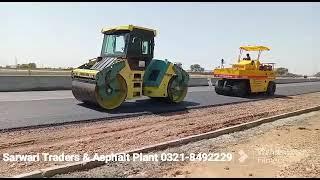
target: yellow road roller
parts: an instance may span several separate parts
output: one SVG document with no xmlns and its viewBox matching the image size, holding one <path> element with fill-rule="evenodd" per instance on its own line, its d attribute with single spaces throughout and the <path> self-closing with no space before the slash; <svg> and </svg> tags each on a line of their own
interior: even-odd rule
<svg viewBox="0 0 320 180">
<path fill-rule="evenodd" d="M 127 25 L 110 28 L 103 28 L 101 31 L 104 35 L 101 52 L 97 58 L 91 59 L 86 63 L 77 68 L 72 71 L 72 92 L 75 98 L 81 102 L 98 105 L 105 109 L 110 110 L 117 108 L 126 100 L 132 99 L 145 96 L 170 103 L 178 103 L 184 100 L 188 90 L 189 74 L 179 65 L 165 60 L 153 59 L 154 55 L 154 38 L 156 35 L 156 31 L 152 29 L 131 25 Z"/>
<path fill-rule="evenodd" d="M 219 78 L 215 84 L 215 92 L 220 95 L 229 95 L 233 96 L 244 97 L 252 93 L 265 93 L 270 96 L 274 95 L 276 88 L 275 78 L 276 74 L 274 70 L 274 63 L 261 63 L 260 60 L 261 53 L 264 51 L 269 51 L 270 48 L 263 46 L 240 46 L 240 53 L 238 57 L 238 63 L 232 65 L 232 67 L 226 68 L 216 68 L 213 72 L 214 76 Z M 256 58 L 251 58 L 250 53 L 254 53 L 252 52 L 256 52 L 257 56 Z"/>
</svg>

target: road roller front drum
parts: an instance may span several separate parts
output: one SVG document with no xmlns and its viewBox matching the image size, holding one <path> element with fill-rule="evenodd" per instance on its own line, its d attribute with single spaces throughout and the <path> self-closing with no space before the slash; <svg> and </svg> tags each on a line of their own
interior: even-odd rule
<svg viewBox="0 0 320 180">
<path fill-rule="evenodd" d="M 105 109 L 109 109 L 108 110 L 116 108 L 120 106 L 125 100 L 127 96 L 127 85 L 125 79 L 119 74 L 117 74 L 115 78 L 110 81 L 106 81 L 105 85 L 100 87 L 95 83 L 82 82 L 78 80 L 73 80 L 72 83 L 72 92 L 76 99 L 80 101 L 85 103 L 98 105 Z"/>
</svg>

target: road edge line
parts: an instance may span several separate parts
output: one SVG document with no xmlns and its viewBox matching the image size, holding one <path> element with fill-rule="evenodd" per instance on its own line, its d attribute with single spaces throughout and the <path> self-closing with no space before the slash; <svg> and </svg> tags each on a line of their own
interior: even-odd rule
<svg viewBox="0 0 320 180">
<path fill-rule="evenodd" d="M 144 147 L 126 151 L 118 153 L 116 154 L 124 154 L 143 153 L 162 150 L 174 147 L 179 146 L 193 142 L 199 141 L 201 140 L 214 138 L 222 135 L 245 130 L 258 126 L 262 124 L 274 121 L 285 118 L 296 116 L 307 113 L 320 110 L 320 105 L 318 105 L 313 107 L 309 108 L 302 109 L 291 112 L 264 118 L 249 122 L 228 127 L 208 132 L 195 135 L 193 135 L 178 139 L 164 142 L 153 145 L 145 146 Z M 83 161 L 57 166 L 51 167 L 34 171 L 13 176 L 13 178 L 38 178 L 51 177 L 58 174 L 64 174 L 76 171 L 90 169 L 105 165 L 105 161 Z"/>
</svg>

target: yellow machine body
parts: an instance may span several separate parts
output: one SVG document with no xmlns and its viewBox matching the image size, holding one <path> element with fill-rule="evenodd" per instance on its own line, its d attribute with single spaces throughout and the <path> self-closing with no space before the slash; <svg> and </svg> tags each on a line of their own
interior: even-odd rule
<svg viewBox="0 0 320 180">
<path fill-rule="evenodd" d="M 80 101 L 87 103 L 92 103 L 97 104 L 106 109 L 114 109 L 120 106 L 126 100 L 137 98 L 143 96 L 147 96 L 153 98 L 159 98 L 171 103 L 178 103 L 182 101 L 186 95 L 188 86 L 189 76 L 181 67 L 166 60 L 161 60 L 153 59 L 153 38 L 156 34 L 156 30 L 131 25 L 126 26 L 121 26 L 113 28 L 105 28 L 101 30 L 105 35 L 101 56 L 97 58 L 89 60 L 89 62 L 72 71 L 72 91 L 75 97 Z M 112 48 L 117 49 L 119 52 L 106 54 L 105 52 L 110 52 Z M 124 44 L 122 48 L 116 47 L 120 43 Z M 117 39 L 125 39 L 124 41 L 117 42 Z M 136 44 L 137 38 L 139 42 Z"/>
<path fill-rule="evenodd" d="M 218 94 L 226 95 L 235 94 L 240 96 L 244 96 L 253 93 L 257 93 L 261 92 L 271 94 L 273 94 L 275 90 L 275 85 L 274 81 L 276 76 L 274 69 L 274 63 L 261 63 L 259 59 L 262 51 L 270 50 L 268 47 L 262 46 L 241 46 L 240 49 L 240 53 L 238 63 L 232 65 L 232 67 L 226 68 L 216 68 L 213 72 L 214 76 L 220 78 L 216 83 L 217 87 L 215 89 Z M 241 59 L 241 54 L 243 50 L 248 51 L 258 51 L 259 53 L 258 58 L 253 60 Z M 236 92 L 232 94 L 232 91 L 241 91 L 240 93 Z"/>
<path fill-rule="evenodd" d="M 127 62 L 128 61 L 123 60 L 126 64 L 124 68 L 118 73 L 125 79 L 127 87 L 127 94 L 126 98 L 127 100 L 132 99 L 136 97 L 138 97 L 142 95 L 142 78 L 144 74 L 144 71 L 132 71 L 129 66 Z M 73 75 L 76 76 L 81 76 L 85 78 L 95 78 L 96 74 L 100 71 L 95 70 L 81 69 L 76 69 L 74 70 L 73 71 Z"/>
<path fill-rule="evenodd" d="M 143 95 L 151 97 L 167 97 L 168 95 L 168 90 L 167 92 L 169 82 L 172 77 L 176 75 L 173 68 L 173 64 L 170 64 L 159 86 L 158 87 L 146 86 L 143 87 Z"/>
</svg>

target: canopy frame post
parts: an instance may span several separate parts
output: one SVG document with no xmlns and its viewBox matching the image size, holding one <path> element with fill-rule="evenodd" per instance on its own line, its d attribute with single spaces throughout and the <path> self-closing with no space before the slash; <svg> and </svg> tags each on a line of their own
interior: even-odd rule
<svg viewBox="0 0 320 180">
<path fill-rule="evenodd" d="M 259 61 L 261 53 L 261 50 L 259 50 L 258 56 L 257 60 Z"/>
<path fill-rule="evenodd" d="M 239 64 L 240 60 L 242 53 L 243 50 L 240 48 L 240 52 L 238 58 L 238 62 Z"/>
</svg>

